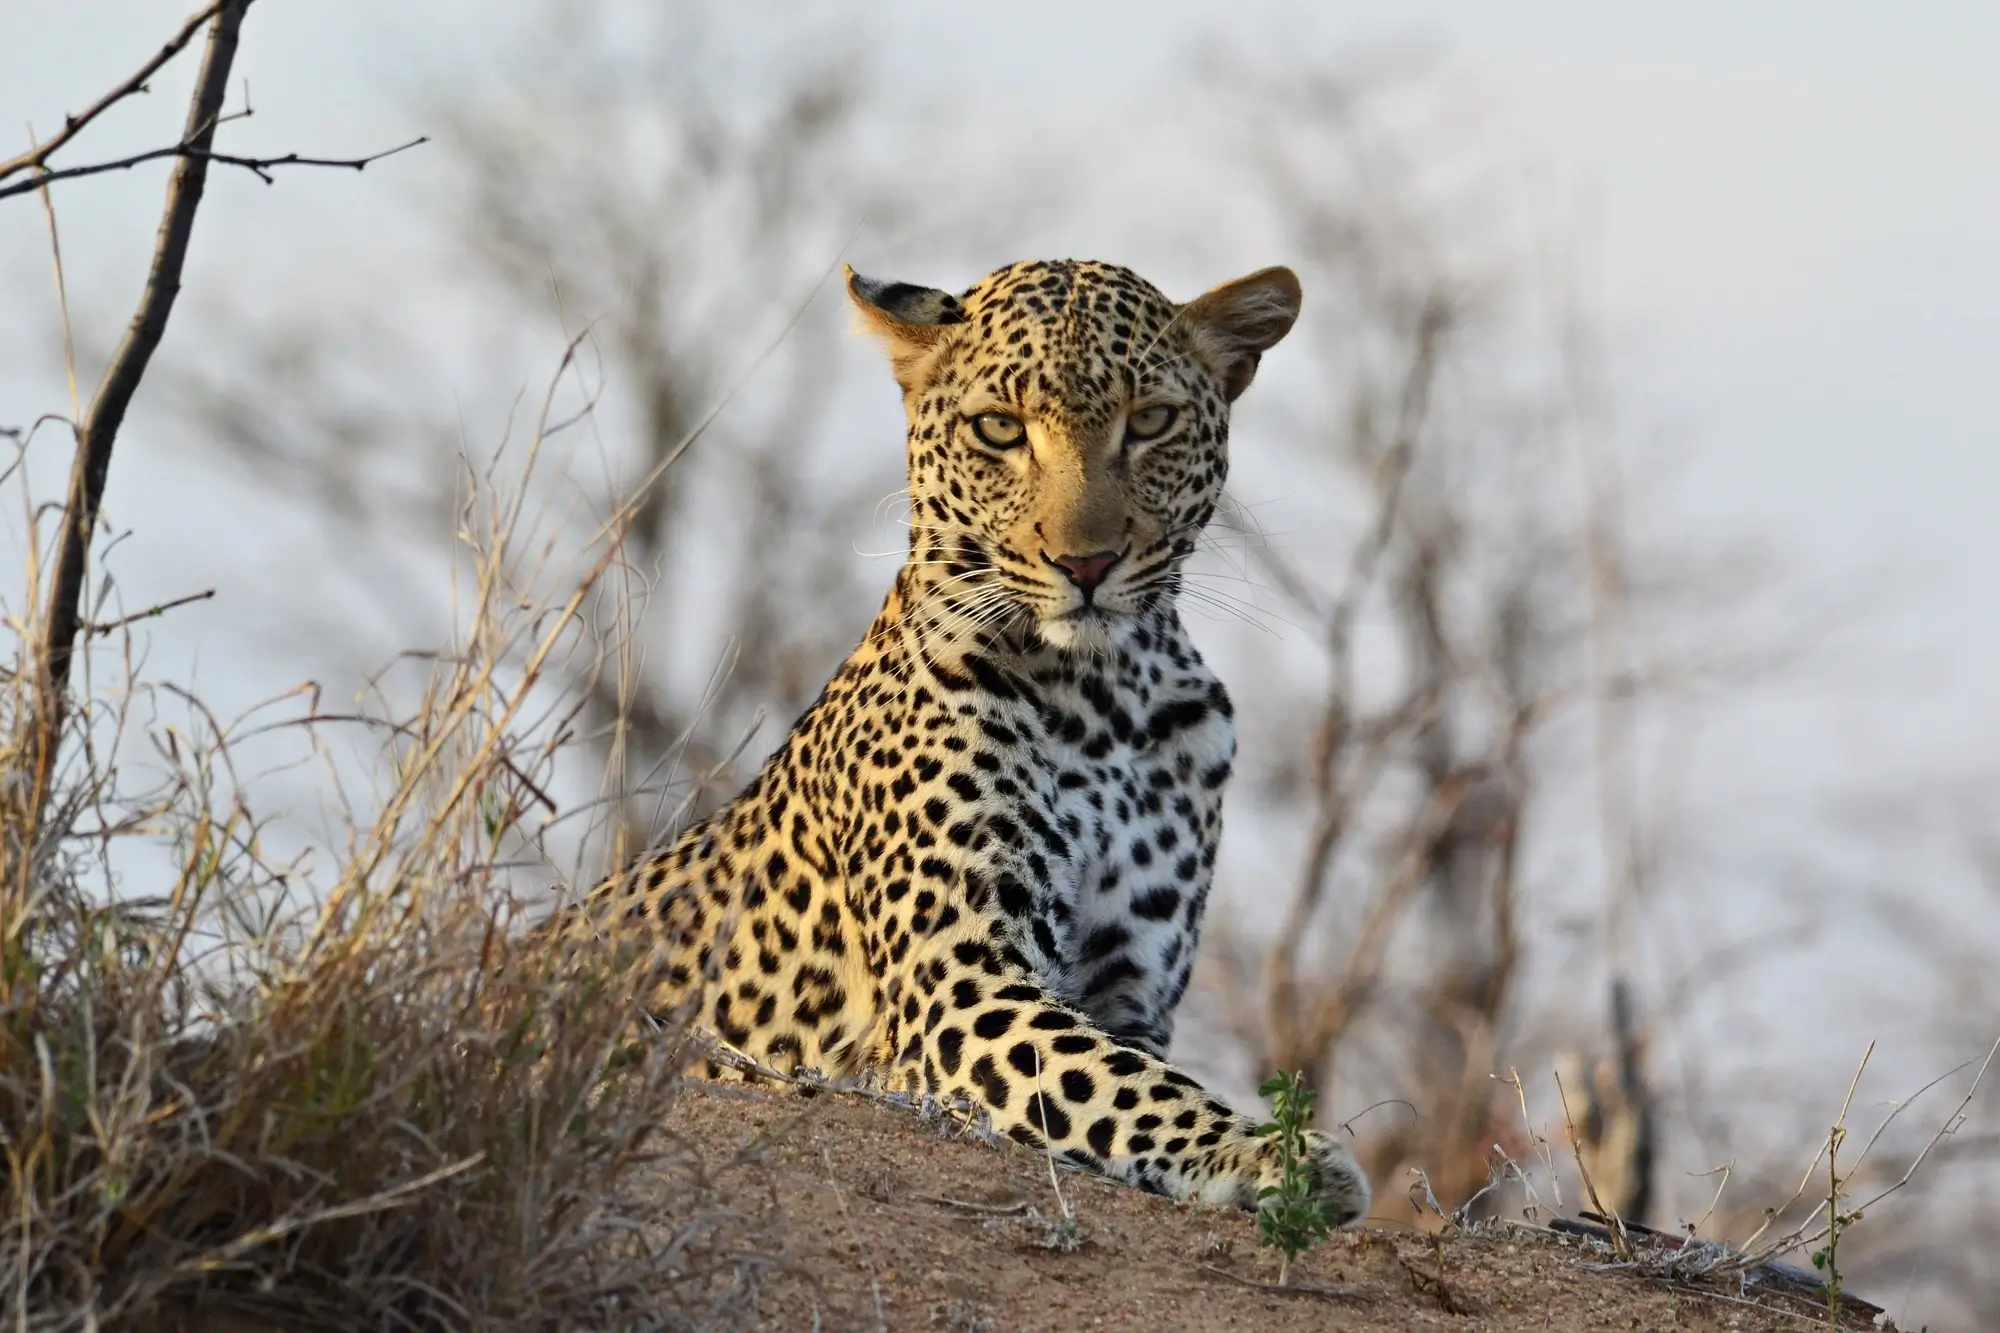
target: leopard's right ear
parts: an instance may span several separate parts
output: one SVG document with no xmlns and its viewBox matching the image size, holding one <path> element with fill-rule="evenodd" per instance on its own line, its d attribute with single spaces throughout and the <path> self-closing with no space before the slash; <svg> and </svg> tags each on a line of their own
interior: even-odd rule
<svg viewBox="0 0 2000 1333">
<path fill-rule="evenodd" d="M 906 283 L 866 278 L 848 266 L 845 271 L 847 289 L 857 312 L 857 326 L 883 342 L 889 352 L 894 374 L 906 393 L 913 392 L 932 353 L 947 339 L 954 327 L 966 323 L 966 314 L 958 298 L 944 291 Z"/>
</svg>

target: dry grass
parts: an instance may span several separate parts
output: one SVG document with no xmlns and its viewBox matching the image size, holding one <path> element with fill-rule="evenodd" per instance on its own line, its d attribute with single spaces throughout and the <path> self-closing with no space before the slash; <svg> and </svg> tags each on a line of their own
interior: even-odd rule
<svg viewBox="0 0 2000 1333">
<path fill-rule="evenodd" d="M 285 867 L 267 862 L 273 842 L 232 769 L 232 753 L 269 725 L 225 727 L 172 686 L 83 687 L 67 723 L 50 809 L 30 808 L 33 611 L 9 617 L 21 649 L 0 693 L 0 1140 L 9 1191 L 0 1229 L 0 1295 L 15 1329 L 148 1328 L 207 1322 L 225 1311 L 290 1328 L 682 1327 L 707 1323 L 748 1299 L 769 1259 L 759 1251 L 761 1217 L 663 1127 L 682 1059 L 674 1034 L 645 1031 L 614 957 L 572 957 L 518 928 L 509 868 L 539 855 L 554 764 L 571 735 L 574 701 L 551 697 L 544 673 L 605 652 L 579 610 L 613 565 L 621 524 L 607 523 L 590 551 L 526 550 L 521 502 L 550 425 L 547 405 L 506 499 L 487 476 L 467 476 L 458 643 L 423 660 L 423 684 L 400 710 L 379 689 L 350 717 L 309 709 L 280 724 L 328 755 L 327 732 L 358 727 L 379 740 L 380 795 L 331 847 Z M 133 700 L 182 699 L 189 723 L 139 733 Z M 147 740 L 159 775 L 136 793 L 116 759 Z M 112 864 L 163 887 L 145 902 L 122 900 Z M 100 637 L 93 663 L 106 661 L 131 626 Z"/>
</svg>

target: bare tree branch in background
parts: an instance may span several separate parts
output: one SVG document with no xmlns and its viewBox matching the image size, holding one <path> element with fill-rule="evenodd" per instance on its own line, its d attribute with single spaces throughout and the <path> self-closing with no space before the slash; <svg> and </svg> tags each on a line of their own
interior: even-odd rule
<svg viewBox="0 0 2000 1333">
<path fill-rule="evenodd" d="M 1324 1085 L 1322 1065 L 1361 995 L 1360 968 L 1378 965 L 1396 903 L 1414 882 L 1414 875 L 1391 878 L 1358 939 L 1337 998 L 1301 1030 L 1305 1009 L 1297 982 L 1299 955 L 1328 888 L 1332 862 L 1356 809 L 1381 774 L 1391 747 L 1438 706 L 1423 682 L 1405 702 L 1377 721 L 1357 746 L 1354 731 L 1353 625 L 1363 598 L 1374 590 L 1377 569 L 1392 536 L 1436 374 L 1439 345 L 1451 320 L 1442 298 L 1427 303 L 1417 329 L 1391 443 L 1374 471 L 1381 492 L 1377 513 L 1351 559 L 1343 590 L 1323 619 L 1330 686 L 1309 744 L 1308 767 L 1314 813 L 1300 878 L 1265 967 L 1265 1020 L 1272 1046 L 1264 1063 L 1302 1072 L 1313 1087 Z M 1307 579 L 1267 547 L 1258 553 L 1296 604 L 1310 610 L 1317 600 Z M 1457 806 L 1456 794 L 1442 814 L 1447 820 Z"/>
<path fill-rule="evenodd" d="M 1366 92 L 1330 79 L 1293 84 L 1272 109 L 1287 133 L 1266 138 L 1261 170 L 1300 257 L 1339 308 L 1319 325 L 1337 339 L 1317 349 L 1346 402 L 1328 406 L 1319 450 L 1299 465 L 1368 498 L 1353 549 L 1323 572 L 1320 555 L 1253 548 L 1276 589 L 1316 629 L 1325 681 L 1293 784 L 1307 831 L 1283 919 L 1267 946 L 1234 956 L 1261 974 L 1259 1009 L 1236 1016 L 1255 1069 L 1296 1069 L 1322 1091 L 1335 1085 L 1408 1101 L 1417 1112 L 1364 1126 L 1363 1165 L 1386 1188 L 1406 1163 L 1421 1163 L 1443 1198 L 1466 1199 L 1485 1183 L 1491 1146 L 1500 1139 L 1490 1072 L 1502 1066 L 1519 978 L 1518 833 L 1534 791 L 1527 748 L 1566 694 L 1559 660 L 1574 612 L 1554 574 L 1562 533 L 1505 487 L 1487 452 L 1521 447 L 1464 407 L 1480 390 L 1462 367 L 1496 336 L 1482 287 L 1423 239 L 1401 163 L 1358 130 Z M 1371 664 L 1394 662 L 1393 685 L 1356 664 L 1365 632 Z M 1342 903 L 1340 945 L 1327 947 L 1330 906 L 1358 897 L 1358 914 Z"/>
<path fill-rule="evenodd" d="M 190 119 L 179 142 L 105 161 L 72 166 L 50 167 L 48 161 L 105 112 L 128 98 L 150 92 L 149 80 L 185 48 L 199 29 L 234 8 L 238 25 L 252 0 L 234 4 L 226 0 L 201 10 L 184 22 L 179 32 L 133 74 L 80 113 L 66 116 L 63 127 L 52 137 L 5 161 L 0 161 L 0 200 L 43 190 L 62 181 L 129 169 L 148 162 L 166 159 L 228 165 L 248 170 L 270 184 L 274 167 L 309 166 L 362 170 L 372 163 L 428 142 L 421 136 L 393 148 L 357 157 L 315 157 L 297 153 L 257 156 L 215 152 L 210 145 L 219 125 L 255 114 L 247 105 L 242 111 L 224 115 L 220 91 L 200 122 Z M 8 182 L 23 172 L 33 173 L 25 180 Z M 214 66 L 204 61 L 203 78 Z M 196 101 L 201 101 L 202 86 L 197 86 Z"/>
<path fill-rule="evenodd" d="M 175 35 L 133 74 L 80 113 L 66 116 L 62 129 L 26 152 L 0 163 L 0 182 L 20 173 L 42 169 L 50 157 L 78 135 L 95 119 L 126 98 L 148 92 L 148 81 L 187 46 L 197 32 L 225 7 L 220 0 L 187 19 Z"/>
<path fill-rule="evenodd" d="M 1549 1071 L 1563 1039 L 1611 1052 L 1589 1066 L 1580 1113 L 1621 1211 L 1651 1204 L 1655 1111 L 1646 1062 L 1647 1010 L 1621 959 L 1601 948 L 1553 987 L 1546 921 L 1551 896 L 1610 923 L 1594 936 L 1631 940 L 1651 855 L 1641 844 L 1636 715 L 1703 673 L 1704 662 L 1637 651 L 1633 623 L 1670 605 L 1703 570 L 1684 550 L 1665 549 L 1638 576 L 1616 499 L 1605 407 L 1580 316 L 1552 331 L 1523 310 L 1519 257 L 1478 235 L 1479 208 L 1438 194 L 1451 169 L 1408 148 L 1407 108 L 1423 79 L 1390 86 L 1345 74 L 1259 81 L 1268 116 L 1252 144 L 1260 177 L 1322 302 L 1307 314 L 1322 383 L 1332 387 L 1295 474 L 1347 501 L 1348 549 L 1322 539 L 1296 551 L 1251 545 L 1271 585 L 1316 637 L 1317 700 L 1286 712 L 1287 757 L 1245 779 L 1287 803 L 1305 832 L 1276 928 L 1263 942 L 1223 936 L 1211 953 L 1224 996 L 1259 995 L 1229 1014 L 1251 1070 L 1290 1069 L 1346 1106 L 1392 1098 L 1416 1111 L 1359 1123 L 1361 1161 L 1385 1194 L 1414 1165 L 1452 1205 L 1489 1184 L 1495 1145 L 1531 1160 L 1507 1069 Z M 1562 827 L 1577 800 L 1592 801 L 1604 871 L 1555 894 L 1525 882 L 1524 841 Z M 1597 787 L 1579 787 L 1564 731 L 1594 724 Z M 1719 660 L 1731 634 L 1697 635 Z M 1715 597 L 1704 614 L 1725 625 L 1729 600 Z"/>
<path fill-rule="evenodd" d="M 274 183 L 273 168 L 292 166 L 306 166 L 363 171 L 368 165 L 430 142 L 427 137 L 419 136 L 395 147 L 362 156 L 338 158 L 305 156 L 295 152 L 278 155 L 256 156 L 220 153 L 205 148 L 192 140 L 107 161 L 48 170 L 31 180 L 0 186 L 0 199 L 45 189 L 53 183 L 129 169 L 151 162 L 169 159 L 218 164 L 246 169 L 268 184 Z M 218 116 L 209 128 L 251 113 L 247 110 L 234 116 Z"/>
</svg>

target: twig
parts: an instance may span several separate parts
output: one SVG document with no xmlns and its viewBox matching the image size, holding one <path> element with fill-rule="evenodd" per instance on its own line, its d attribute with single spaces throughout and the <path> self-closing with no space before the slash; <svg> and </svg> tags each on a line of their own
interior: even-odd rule
<svg viewBox="0 0 2000 1333">
<path fill-rule="evenodd" d="M 1624 1222 L 1617 1212 L 1605 1206 L 1599 1196 L 1593 1180 L 1583 1158 L 1582 1147 L 1560 1075 L 1556 1072 L 1555 1079 L 1577 1167 L 1587 1194 L 1596 1213 L 1608 1218 L 1614 1251 L 1621 1260 L 1632 1260 L 1633 1254 L 1630 1239 Z"/>
<path fill-rule="evenodd" d="M 53 137 L 22 154 L 0 164 L 0 181 L 24 171 L 38 168 L 100 115 L 125 98 L 148 90 L 147 83 L 151 76 L 182 51 L 200 27 L 215 17 L 224 6 L 222 0 L 188 18 L 172 39 L 134 74 L 79 114 L 65 117 L 64 126 Z"/>
<path fill-rule="evenodd" d="M 131 168 L 152 161 L 170 158 L 203 163 L 215 163 L 247 169 L 268 184 L 274 181 L 270 170 L 285 166 L 304 166 L 361 170 L 375 162 L 429 142 L 428 136 L 419 136 L 397 146 L 359 157 L 339 158 L 310 157 L 295 152 L 266 158 L 215 152 L 205 147 L 206 140 L 191 139 L 171 146 L 143 151 L 120 159 L 46 171 L 29 180 L 0 186 L 0 200 L 62 181 Z"/>
<path fill-rule="evenodd" d="M 1450 1315 L 1461 1316 L 1471 1313 L 1466 1304 L 1453 1295 L 1447 1284 L 1443 1262 L 1441 1237 L 1435 1232 L 1429 1236 L 1437 1269 L 1436 1273 L 1427 1273 L 1409 1259 L 1397 1255 L 1398 1263 L 1410 1277 L 1415 1290 L 1429 1294 L 1436 1300 L 1441 1311 Z"/>
<path fill-rule="evenodd" d="M 1707 1208 L 1701 1217 L 1689 1227 L 1690 1234 L 1698 1233 L 1707 1223 L 1714 1213 L 1722 1195 L 1733 1174 L 1734 1164 L 1733 1159 L 1707 1172 L 1697 1174 L 1696 1178 L 1713 1175 L 1720 1177 L 1714 1193 Z"/>
<path fill-rule="evenodd" d="M 1434 790 L 1426 810 L 1407 833 L 1402 855 L 1383 881 L 1337 979 L 1324 989 L 1309 1016 L 1305 1049 L 1311 1052 L 1309 1068 L 1314 1071 L 1313 1086 L 1321 1086 L 1330 1074 L 1330 1047 L 1344 1034 L 1371 998 L 1388 953 L 1388 941 L 1404 907 L 1414 894 L 1433 859 L 1437 843 L 1473 785 L 1469 774 L 1453 773 Z"/>
<path fill-rule="evenodd" d="M 1241 1286 L 1268 1293 L 1351 1301 L 1373 1304 L 1374 1298 L 1358 1291 L 1305 1284 L 1280 1285 L 1266 1280 L 1245 1277 L 1213 1264 L 1204 1262 L 1197 1265 L 1199 1269 Z"/>
<path fill-rule="evenodd" d="M 54 283 L 56 292 L 65 375 L 70 399 L 72 421 L 82 420 L 82 409 L 76 371 L 75 347 L 67 295 L 66 277 L 56 213 L 52 198 L 44 188 L 40 193 L 49 234 Z"/>
<path fill-rule="evenodd" d="M 35 645 L 40 697 L 34 721 L 34 763 L 28 810 L 31 829 L 47 801 L 66 712 L 69 677 L 82 614 L 81 604 L 90 539 L 95 529 L 116 436 L 150 360 L 161 339 L 178 292 L 193 224 L 205 183 L 207 163 L 201 156 L 188 156 L 176 165 L 168 189 L 153 260 L 134 320 L 110 362 L 79 435 L 40 643 Z M 206 151 L 212 138 L 249 0 L 225 0 L 214 8 L 202 64 L 190 102 L 185 141 Z"/>
<path fill-rule="evenodd" d="M 1553 1150 L 1545 1137 L 1534 1130 L 1526 1101 L 1524 1084 L 1516 1067 L 1510 1066 L 1508 1081 L 1515 1089 L 1521 1114 L 1523 1128 L 1537 1148 L 1548 1174 L 1556 1208 L 1559 1212 L 1564 1206 L 1560 1189 L 1560 1177 L 1557 1169 Z"/>
<path fill-rule="evenodd" d="M 1401 497 L 1427 417 L 1440 346 L 1450 323 L 1450 306 L 1441 296 L 1426 304 L 1416 332 L 1411 364 L 1405 377 L 1394 438 L 1378 470 L 1380 489 L 1375 519 L 1354 552 L 1340 597 L 1326 614 L 1324 635 L 1329 664 L 1328 695 L 1313 740 L 1313 774 L 1317 811 L 1315 829 L 1279 941 L 1268 962 L 1267 1002 L 1274 1020 L 1292 1006 L 1292 979 L 1302 938 L 1323 897 L 1334 852 L 1352 808 L 1338 784 L 1338 768 L 1351 736 L 1353 688 L 1351 653 L 1354 622 L 1395 531 Z M 1260 548 L 1275 577 L 1295 589 L 1304 583 Z"/>
<path fill-rule="evenodd" d="M 158 604 L 108 622 L 93 622 L 81 628 L 92 637 L 110 633 L 139 621 L 156 617 L 174 609 L 197 602 L 213 599 L 216 595 L 216 590 L 212 588 Z"/>
<path fill-rule="evenodd" d="M 1812 1184 L 1820 1163 L 1837 1140 L 1831 1137 L 1822 1140 L 1803 1174 L 1800 1182 L 1793 1195 L 1775 1209 L 1767 1209 L 1765 1220 L 1744 1242 L 1742 1248 L 1747 1252 L 1752 1250 L 1777 1219 L 1803 1198 Z M 1840 1113 L 1836 1120 L 1832 1133 L 1839 1134 L 1865 1068 L 1871 1057 L 1875 1045 L 1871 1040 L 1853 1076 Z M 1815 1207 L 1806 1219 L 1792 1235 L 1791 1239 L 1797 1240 L 1819 1215 L 1819 1208 Z M 1902 1109 L 1899 1105 L 1883 1123 L 1870 1140 L 1870 1146 L 1886 1126 Z M 1783 1253 L 1781 1249 L 1770 1251 L 1772 1255 Z M 1933 1080 L 1924 1090 L 1933 1085 L 1939 1080 Z"/>
<path fill-rule="evenodd" d="M 1980 1063 L 1973 1079 L 1962 1098 L 1898 1179 L 1850 1210 L 1850 1216 L 1858 1216 L 1907 1186 L 1930 1155 L 1964 1123 L 1965 1114 L 2000 1049 L 2000 1039 L 1996 1039 Z M 1767 1262 L 1779 1255 L 1823 1239 L 1827 1233 L 1826 1227 L 1807 1235 L 1812 1219 L 1787 1235 L 1777 1238 L 1756 1253 L 1746 1253 L 1739 1268 Z M 1896 1105 L 1871 1136 L 1850 1170 L 1850 1177 L 1894 1120 L 1914 1101 L 1914 1096 Z M 1819 1157 L 1817 1153 L 1794 1200 L 1801 1196 L 1818 1165 Z M 1745 1252 L 1768 1227 L 1767 1221 L 1744 1246 Z M 1934 1080 L 1926 1089 L 1941 1080 Z"/>
<path fill-rule="evenodd" d="M 1024 1200 L 1005 1205 L 983 1204 L 940 1196 L 915 1193 L 914 1198 L 922 1201 L 975 1213 L 998 1216 L 1013 1216 L 1027 1211 L 1030 1205 Z"/>
</svg>

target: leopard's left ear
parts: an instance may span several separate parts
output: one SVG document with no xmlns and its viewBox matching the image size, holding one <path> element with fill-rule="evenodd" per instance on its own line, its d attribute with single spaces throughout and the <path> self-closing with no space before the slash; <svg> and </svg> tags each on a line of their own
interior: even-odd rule
<svg viewBox="0 0 2000 1333">
<path fill-rule="evenodd" d="M 1297 277 L 1288 267 L 1269 267 L 1208 291 L 1182 308 L 1181 319 L 1194 335 L 1197 354 L 1222 381 L 1226 397 L 1233 402 L 1252 382 L 1262 353 L 1282 339 L 1294 327 L 1303 296 Z"/>
<path fill-rule="evenodd" d="M 958 298 L 944 291 L 906 283 L 866 278 L 848 266 L 845 271 L 847 289 L 857 312 L 857 326 L 881 340 L 889 351 L 894 374 L 906 393 L 913 392 L 929 356 L 947 338 L 954 327 L 966 323 L 966 314 Z"/>
</svg>

